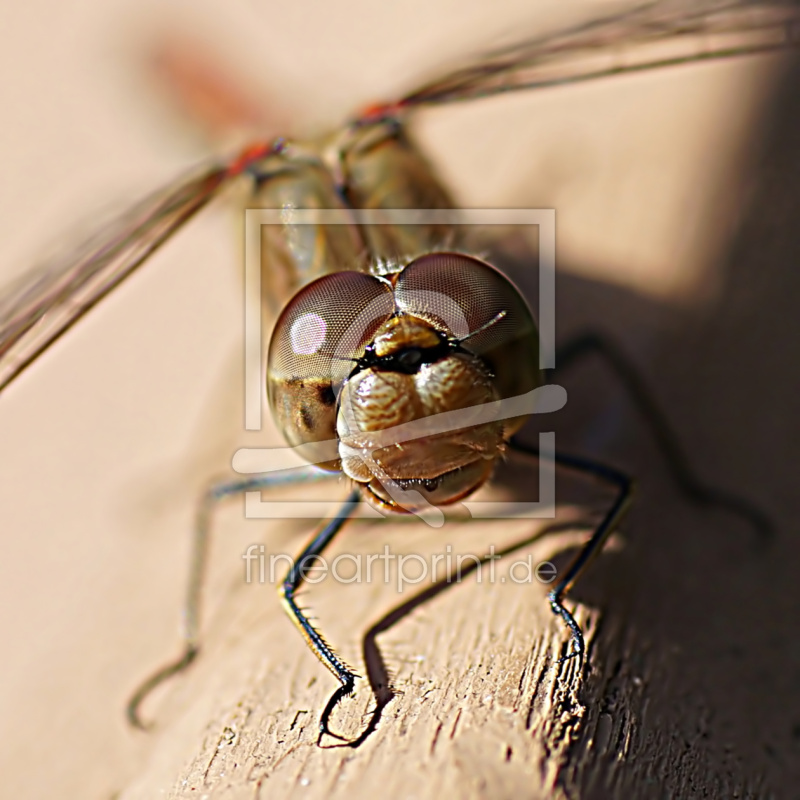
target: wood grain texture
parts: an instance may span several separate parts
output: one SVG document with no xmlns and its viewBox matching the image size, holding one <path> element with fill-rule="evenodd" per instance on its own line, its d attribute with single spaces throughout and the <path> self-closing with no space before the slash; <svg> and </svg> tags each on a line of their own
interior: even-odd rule
<svg viewBox="0 0 800 800">
<path fill-rule="evenodd" d="M 346 796 L 354 793 L 428 797 L 450 791 L 479 795 L 485 792 L 547 796 L 546 786 L 555 784 L 585 712 L 575 693 L 575 664 L 556 665 L 566 636 L 547 608 L 544 585 L 519 583 L 528 553 L 535 563 L 550 556 L 554 542 L 545 537 L 497 562 L 493 583 L 487 572 L 465 576 L 462 583 L 429 580 L 398 595 L 395 578 L 345 586 L 329 581 L 312 588 L 304 596 L 331 641 L 342 644 L 341 653 L 364 674 L 364 662 L 385 706 L 375 719 L 376 702 L 365 680 L 334 714 L 333 727 L 352 740 L 373 727 L 358 748 L 339 747 L 329 738 L 316 748 L 319 713 L 336 684 L 307 651 L 266 587 L 264 609 L 250 599 L 231 622 L 228 608 L 223 641 L 211 646 L 195 673 L 187 677 L 160 715 L 153 746 L 158 762 L 169 762 L 174 797 L 190 797 L 204 791 L 219 796 L 270 796 L 300 792 L 309 796 Z M 477 526 L 464 537 L 464 524 L 451 524 L 443 531 L 410 531 L 408 525 L 365 535 L 357 529 L 331 553 L 341 550 L 363 559 L 386 534 L 396 555 L 445 553 L 443 542 L 453 543 L 453 564 L 458 552 L 484 552 L 475 535 L 489 532 L 496 544 L 514 547 L 530 539 L 530 521 Z M 150 797 L 167 775 L 151 773 L 124 795 L 132 797 Z M 392 696 L 381 689 L 389 678 L 394 689 Z M 584 625 L 592 621 L 584 611 L 579 617 Z"/>
<path fill-rule="evenodd" d="M 399 693 L 384 709 L 375 730 L 358 749 L 315 748 L 317 715 L 332 685 L 274 611 L 245 622 L 248 643 L 229 632 L 168 705 L 173 719 L 152 744 L 160 770 L 149 769 L 124 797 L 150 797 L 158 786 L 175 797 L 344 796 L 432 797 L 442 795 L 481 797 L 791 797 L 797 784 L 797 689 L 796 493 L 788 466 L 796 456 L 796 331 L 792 332 L 798 286 L 792 218 L 800 163 L 792 143 L 800 120 L 784 97 L 751 147 L 750 193 L 742 201 L 742 218 L 722 259 L 722 292 L 711 308 L 674 309 L 620 288 L 562 275 L 559 294 L 562 331 L 579 330 L 601 317 L 606 330 L 626 341 L 674 419 L 701 473 L 764 504 L 777 522 L 777 538 L 765 552 L 748 523 L 719 509 L 693 507 L 673 486 L 652 440 L 600 364 L 565 380 L 574 402 L 557 420 L 563 446 L 592 450 L 590 418 L 618 432 L 620 408 L 625 408 L 624 432 L 616 434 L 606 456 L 641 477 L 638 501 L 624 528 L 624 546 L 609 547 L 573 593 L 589 642 L 591 667 L 582 681 L 556 663 L 565 634 L 551 617 L 539 588 L 468 581 L 417 604 L 377 638 Z M 347 659 L 362 664 L 359 637 L 393 612 L 397 600 L 385 586 L 319 586 L 308 595 Z M 374 702 L 364 686 L 335 716 L 335 725 L 353 735 L 368 725 Z M 574 531 L 541 537 L 528 547 L 535 558 L 553 558 L 562 569 L 580 534 Z M 462 545 L 514 540 L 512 528 L 472 525 L 451 538 Z M 403 546 L 420 553 L 433 546 L 430 533 L 400 528 Z M 367 552 L 372 533 L 348 542 L 354 552 Z M 280 659 L 268 655 L 280 641 Z M 531 536 L 522 525 L 515 536 Z"/>
</svg>

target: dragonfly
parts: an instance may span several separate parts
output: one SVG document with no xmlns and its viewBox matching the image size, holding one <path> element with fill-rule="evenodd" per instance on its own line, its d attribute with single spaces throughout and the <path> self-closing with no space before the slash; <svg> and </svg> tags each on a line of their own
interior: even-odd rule
<svg viewBox="0 0 800 800">
<path fill-rule="evenodd" d="M 541 456 L 515 436 L 531 411 L 496 411 L 505 402 L 543 387 L 537 328 L 532 313 L 514 285 L 496 268 L 471 253 L 455 226 L 439 221 L 394 227 L 379 216 L 397 209 L 449 210 L 455 204 L 407 133 L 416 110 L 695 62 L 796 48 L 797 5 L 786 2 L 755 3 L 738 1 L 692 5 L 650 3 L 495 50 L 392 100 L 367 107 L 330 134 L 305 142 L 280 138 L 254 143 L 232 157 L 215 161 L 179 178 L 135 205 L 67 258 L 23 277 L 0 298 L 0 393 L 23 374 L 48 349 L 232 184 L 246 185 L 253 208 L 338 210 L 351 224 L 315 225 L 299 239 L 295 225 L 270 227 L 264 247 L 263 289 L 268 303 L 289 295 L 273 333 L 266 370 L 266 390 L 271 410 L 288 443 L 324 470 L 345 473 L 354 487 L 338 514 L 313 537 L 281 584 L 281 600 L 313 652 L 341 684 L 321 715 L 321 731 L 332 735 L 327 722 L 337 703 L 354 689 L 356 677 L 299 607 L 294 597 L 304 578 L 303 565 L 321 553 L 349 520 L 360 498 L 381 509 L 403 513 L 457 502 L 487 481 L 508 448 Z M 613 467 L 556 453 L 556 463 L 589 472 L 615 489 L 615 500 L 549 595 L 550 606 L 570 635 L 566 659 L 585 657 L 584 634 L 563 600 L 623 517 L 631 501 L 632 479 Z M 201 504 L 186 606 L 184 653 L 143 683 L 127 706 L 130 722 L 141 726 L 140 705 L 156 686 L 191 664 L 199 651 L 199 605 L 211 509 L 223 497 L 273 485 L 267 475 L 212 488 Z M 650 420 L 679 481 L 693 496 L 725 505 L 762 525 L 758 511 L 727 492 L 706 487 L 694 479 L 663 418 L 619 352 L 590 341 L 580 341 L 559 352 L 560 364 L 600 346 Z M 458 423 L 436 423 L 448 411 L 466 414 Z M 474 418 L 474 408 L 491 407 L 495 416 Z M 401 439 L 400 428 L 410 424 L 412 430 Z M 398 410 L 410 396 L 413 408 Z"/>
</svg>

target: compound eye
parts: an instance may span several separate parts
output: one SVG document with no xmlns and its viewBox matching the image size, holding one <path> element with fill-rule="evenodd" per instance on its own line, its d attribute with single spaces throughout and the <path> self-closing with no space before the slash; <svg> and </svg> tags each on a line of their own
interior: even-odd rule
<svg viewBox="0 0 800 800">
<path fill-rule="evenodd" d="M 496 387 L 501 398 L 511 397 L 528 392 L 540 384 L 538 334 L 530 309 L 521 294 L 510 280 L 488 263 L 462 253 L 437 252 L 414 259 L 400 274 L 395 285 L 395 298 L 398 309 L 425 320 L 452 338 L 461 342 L 463 348 L 484 360 L 493 374 Z"/>
<path fill-rule="evenodd" d="M 267 364 L 267 389 L 271 409 L 277 423 L 288 442 L 293 445 L 335 440 L 336 399 L 342 383 L 364 352 L 377 330 L 395 311 L 391 286 L 386 282 L 366 274 L 354 272 L 338 272 L 321 277 L 300 290 L 282 312 L 275 326 L 269 348 Z"/>
</svg>

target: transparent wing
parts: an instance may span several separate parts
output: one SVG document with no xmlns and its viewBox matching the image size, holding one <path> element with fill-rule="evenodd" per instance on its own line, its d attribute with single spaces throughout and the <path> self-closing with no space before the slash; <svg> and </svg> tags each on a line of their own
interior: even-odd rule
<svg viewBox="0 0 800 800">
<path fill-rule="evenodd" d="M 195 176 L 182 179 L 143 200 L 108 226 L 67 259 L 35 269 L 9 288 L 0 299 L 0 392 L 90 309 L 117 286 L 178 230 L 213 197 L 234 173 L 229 168 L 214 166 Z"/>
<path fill-rule="evenodd" d="M 367 111 L 364 118 L 371 119 L 378 115 L 395 115 L 420 106 L 470 100 L 510 92 L 573 83 L 683 63 L 775 51 L 796 47 L 800 44 L 800 7 L 797 0 L 696 0 L 688 2 L 671 1 L 641 4 L 630 10 L 594 20 L 543 36 L 528 39 L 485 55 L 466 67 L 458 69 L 415 90 L 399 100 Z"/>
<path fill-rule="evenodd" d="M 546 35 L 528 39 L 490 54 L 427 84 L 392 103 L 370 109 L 361 118 L 366 121 L 382 115 L 398 115 L 418 107 L 481 98 L 497 94 L 582 81 L 680 63 L 779 50 L 797 46 L 800 29 L 800 0 L 706 0 L 691 2 L 662 0 Z M 248 156 L 238 165 L 212 167 L 192 178 L 181 180 L 148 198 L 113 223 L 68 260 L 32 272 L 0 299 L 0 392 L 83 315 L 129 275 L 227 184 L 241 169 Z"/>
</svg>

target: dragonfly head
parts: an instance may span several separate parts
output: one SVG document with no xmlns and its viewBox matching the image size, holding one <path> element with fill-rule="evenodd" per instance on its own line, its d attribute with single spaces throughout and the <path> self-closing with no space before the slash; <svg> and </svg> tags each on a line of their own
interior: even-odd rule
<svg viewBox="0 0 800 800">
<path fill-rule="evenodd" d="M 303 455 L 326 469 L 341 470 L 362 487 L 366 498 L 379 507 L 405 512 L 410 491 L 432 506 L 453 503 L 473 492 L 490 476 L 508 437 L 521 427 L 527 417 L 508 414 L 502 401 L 525 394 L 540 385 L 538 335 L 529 308 L 513 284 L 491 265 L 462 253 L 433 253 L 416 258 L 393 274 L 379 276 L 355 271 L 329 274 L 305 286 L 286 307 L 276 325 L 269 350 L 267 385 L 271 410 L 288 443 L 302 446 Z"/>
</svg>

